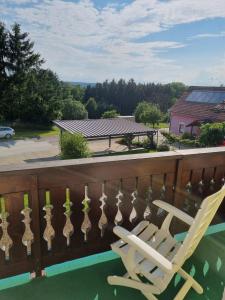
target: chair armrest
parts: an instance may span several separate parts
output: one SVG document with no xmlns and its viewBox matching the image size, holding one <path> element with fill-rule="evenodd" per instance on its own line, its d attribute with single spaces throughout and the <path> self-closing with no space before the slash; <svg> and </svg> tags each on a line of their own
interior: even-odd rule
<svg viewBox="0 0 225 300">
<path fill-rule="evenodd" d="M 154 200 L 153 203 L 154 204 L 159 207 L 176 217 L 187 224 L 191 226 L 194 220 L 194 218 L 193 218 L 186 213 L 179 209 L 166 202 L 159 200 Z"/>
<path fill-rule="evenodd" d="M 145 257 L 147 259 L 153 262 L 160 268 L 164 270 L 168 273 L 173 271 L 173 264 L 152 247 L 132 233 L 125 229 L 119 226 L 115 226 L 113 230 L 114 233 L 130 246 Z"/>
</svg>

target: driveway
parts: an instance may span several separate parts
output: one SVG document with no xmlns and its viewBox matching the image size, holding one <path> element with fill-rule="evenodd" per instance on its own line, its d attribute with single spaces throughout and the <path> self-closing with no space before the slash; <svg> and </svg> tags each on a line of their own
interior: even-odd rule
<svg viewBox="0 0 225 300">
<path fill-rule="evenodd" d="M 51 137 L 44 137 L 39 139 L 33 138 L 34 139 L 16 140 L 10 140 L 8 141 L 4 140 L 0 140 L 0 165 L 16 164 L 25 163 L 35 162 L 48 161 L 59 159 L 59 154 L 60 152 L 58 140 L 58 136 Z M 110 150 L 110 151 L 115 152 L 126 151 L 127 147 L 123 145 L 117 144 L 116 140 L 112 140 L 111 147 L 109 150 L 108 144 L 108 140 L 98 140 L 87 142 L 91 152 L 99 153 L 104 153 Z"/>
<path fill-rule="evenodd" d="M 59 154 L 58 139 L 57 137 L 47 137 L 49 138 L 34 139 L 18 140 L 0 141 L 0 165 L 13 164 L 25 163 L 39 161 L 44 161 L 57 159 L 57 155 Z"/>
<path fill-rule="evenodd" d="M 59 159 L 59 155 L 60 151 L 59 147 L 58 136 L 53 136 L 51 137 L 43 137 L 39 139 L 35 138 L 22 140 L 10 140 L 8 141 L 4 140 L 0 140 L 0 165 L 16 164 L 25 163 L 35 162 L 48 161 Z M 96 153 L 101 154 L 109 152 L 120 152 L 127 151 L 127 147 L 118 143 L 118 139 L 112 139 L 111 143 L 111 147 L 109 150 L 108 140 L 101 140 L 89 141 L 88 144 L 90 151 Z M 159 143 L 165 138 L 159 133 Z"/>
</svg>

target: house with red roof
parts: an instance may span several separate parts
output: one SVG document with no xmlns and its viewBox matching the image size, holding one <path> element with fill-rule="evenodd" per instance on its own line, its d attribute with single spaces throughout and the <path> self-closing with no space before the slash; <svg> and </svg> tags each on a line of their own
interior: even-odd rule
<svg viewBox="0 0 225 300">
<path fill-rule="evenodd" d="M 197 136 L 200 132 L 200 126 L 206 123 L 221 122 L 225 122 L 225 87 L 207 87 L 191 86 L 172 107 L 170 110 L 170 132 L 177 135 L 181 135 L 186 132 L 190 133 Z"/>
</svg>

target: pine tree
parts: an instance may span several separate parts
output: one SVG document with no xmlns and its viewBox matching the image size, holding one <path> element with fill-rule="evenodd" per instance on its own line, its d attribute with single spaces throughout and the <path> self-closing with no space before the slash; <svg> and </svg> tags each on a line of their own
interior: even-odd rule
<svg viewBox="0 0 225 300">
<path fill-rule="evenodd" d="M 0 120 L 4 120 L 5 102 L 5 93 L 7 89 L 8 84 L 7 79 L 7 59 L 8 49 L 7 44 L 8 34 L 7 32 L 4 24 L 0 22 Z"/>
<path fill-rule="evenodd" d="M 19 24 L 15 23 L 12 27 L 12 29 L 9 35 L 9 39 L 8 44 L 9 48 L 8 55 L 8 70 L 10 75 L 14 80 L 18 81 L 23 80 L 23 76 L 30 70 L 39 68 L 45 61 L 41 58 L 39 53 L 34 53 L 33 48 L 35 44 L 28 39 L 29 34 L 26 32 L 22 32 Z"/>
<path fill-rule="evenodd" d="M 7 47 L 7 39 L 8 35 L 6 31 L 5 25 L 4 24 L 0 22 L 0 83 L 2 83 L 6 80 L 7 74 L 6 67 L 7 69 L 7 52 L 8 54 Z"/>
<path fill-rule="evenodd" d="M 41 59 L 41 58 L 39 53 L 34 53 L 33 46 L 34 48 L 34 43 L 28 38 L 29 34 L 26 32 L 22 32 L 19 24 L 15 23 L 12 27 L 11 31 L 8 33 L 7 50 L 7 67 L 8 85 L 7 90 L 4 101 L 5 105 L 5 114 L 7 119 L 13 120 L 18 119 L 22 119 L 23 112 L 23 108 L 27 100 L 26 98 L 26 86 L 27 74 L 33 70 L 38 70 L 45 60 Z"/>
</svg>

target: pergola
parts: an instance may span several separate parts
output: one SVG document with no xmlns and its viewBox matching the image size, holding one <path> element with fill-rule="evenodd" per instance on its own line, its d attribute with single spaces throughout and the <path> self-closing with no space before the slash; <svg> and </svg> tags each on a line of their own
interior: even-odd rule
<svg viewBox="0 0 225 300">
<path fill-rule="evenodd" d="M 111 138 L 126 137 L 128 141 L 128 147 L 130 150 L 133 137 L 146 135 L 149 138 L 151 146 L 153 143 L 153 136 L 158 132 L 154 129 L 152 129 L 142 124 L 131 121 L 126 119 L 118 118 L 112 118 L 110 119 L 96 119 L 74 120 L 58 120 L 52 121 L 56 126 L 60 128 L 61 134 L 66 131 L 72 134 L 80 133 L 88 140 L 109 139 L 109 147 L 111 147 Z"/>
</svg>

